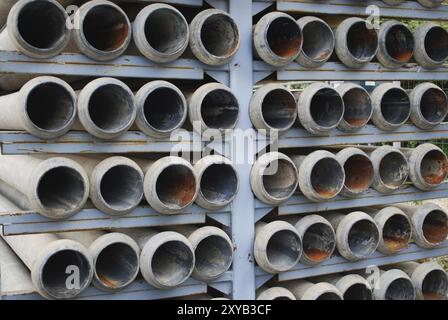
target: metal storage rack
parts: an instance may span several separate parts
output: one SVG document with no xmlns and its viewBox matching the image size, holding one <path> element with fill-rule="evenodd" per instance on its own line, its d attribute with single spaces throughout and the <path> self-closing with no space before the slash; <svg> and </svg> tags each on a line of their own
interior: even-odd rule
<svg viewBox="0 0 448 320">
<path fill-rule="evenodd" d="M 448 80 L 448 67 L 429 72 L 412 64 L 393 72 L 389 71 L 374 63 L 354 72 L 337 63 L 328 63 L 318 70 L 306 70 L 294 63 L 278 71 L 260 61 L 253 61 L 252 46 L 252 16 L 271 6 L 280 11 L 311 14 L 335 15 L 343 13 L 348 15 L 367 16 L 365 9 L 370 4 L 380 6 L 382 16 L 432 20 L 448 20 L 448 6 L 432 9 L 425 9 L 411 0 L 397 7 L 390 7 L 379 1 L 359 2 L 355 0 L 330 0 L 320 4 L 310 0 L 282 1 L 261 0 L 206 0 L 210 5 L 228 11 L 240 26 L 241 46 L 238 53 L 228 66 L 212 68 L 190 59 L 183 59 L 167 65 L 156 65 L 141 57 L 123 56 L 112 62 L 98 64 L 79 54 L 64 54 L 44 61 L 31 59 L 17 52 L 0 52 L 0 73 L 32 73 L 39 74 L 125 77 L 155 79 L 180 79 L 203 80 L 205 74 L 231 87 L 241 106 L 239 129 L 252 129 L 248 108 L 254 84 L 275 73 L 277 80 L 287 81 L 292 80 Z M 239 193 L 230 207 L 218 212 L 209 212 L 194 206 L 181 215 L 163 216 L 146 207 L 139 208 L 128 216 L 112 219 L 95 209 L 86 209 L 66 221 L 52 221 L 32 212 L 13 212 L 0 214 L 0 221 L 4 234 L 22 234 L 90 229 L 105 229 L 199 223 L 205 222 L 206 217 L 213 219 L 230 228 L 235 248 L 233 269 L 212 284 L 206 284 L 191 279 L 178 288 L 165 291 L 157 290 L 139 280 L 120 293 L 110 294 L 89 287 L 78 299 L 158 299 L 205 293 L 208 285 L 235 299 L 254 299 L 256 289 L 273 277 L 255 266 L 253 255 L 253 245 L 256 222 L 274 209 L 256 200 L 251 190 L 249 179 L 251 164 L 236 165 L 240 181 Z M 138 132 L 130 132 L 114 142 L 100 141 L 83 132 L 72 132 L 54 141 L 43 141 L 22 132 L 0 132 L 3 154 L 54 153 L 110 153 L 169 152 L 179 142 L 154 140 Z M 346 134 L 336 131 L 325 137 L 313 137 L 300 128 L 292 130 L 278 141 L 280 148 L 319 146 L 395 141 L 438 139 L 448 139 L 448 124 L 443 124 L 434 131 L 422 131 L 409 124 L 392 133 L 381 132 L 375 128 L 368 126 L 356 134 Z M 383 196 L 372 190 L 361 198 L 351 200 L 340 197 L 331 202 L 315 204 L 298 194 L 277 209 L 280 215 L 324 211 L 328 210 L 438 198 L 448 195 L 448 183 L 433 191 L 421 192 L 412 187 L 406 187 L 391 195 Z M 297 264 L 296 269 L 277 275 L 280 281 L 331 273 L 360 269 L 372 264 L 381 265 L 448 254 L 448 242 L 433 250 L 423 250 L 413 245 L 398 255 L 387 257 L 377 253 L 368 259 L 354 263 L 335 256 L 316 268 Z M 205 148 L 212 148 L 235 159 L 237 152 L 230 152 L 243 141 L 232 140 L 225 146 L 201 142 L 195 143 L 194 135 L 190 133 L 188 138 L 182 140 L 182 150 L 199 151 Z M 3 292 L 3 299 L 35 299 L 40 298 L 31 288 L 26 292 Z M 150 0 L 189 6 L 203 6 L 203 0 Z M 267 146 L 267 141 L 253 136 L 259 147 L 255 152 Z"/>
</svg>

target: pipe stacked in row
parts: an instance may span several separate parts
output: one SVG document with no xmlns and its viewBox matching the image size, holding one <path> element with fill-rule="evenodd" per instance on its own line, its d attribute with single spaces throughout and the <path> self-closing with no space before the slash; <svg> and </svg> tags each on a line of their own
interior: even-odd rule
<svg viewBox="0 0 448 320">
<path fill-rule="evenodd" d="M 0 49 L 5 50 L 17 50 L 31 57 L 41 59 L 55 56 L 63 51 L 80 52 L 97 61 L 108 61 L 116 59 L 127 50 L 133 37 L 135 45 L 142 55 L 155 63 L 166 63 L 176 60 L 185 52 L 189 45 L 193 54 L 203 63 L 216 66 L 228 63 L 239 49 L 240 37 L 238 26 L 230 15 L 222 10 L 208 9 L 199 13 L 189 25 L 181 12 L 169 4 L 154 4 L 144 7 L 138 14 L 132 24 L 125 12 L 118 5 L 106 0 L 93 0 L 86 3 L 77 10 L 72 21 L 73 27 L 66 23 L 70 19 L 61 4 L 54 0 L 18 0 L 9 11 L 6 27 L 0 35 Z"/>
<path fill-rule="evenodd" d="M 84 129 L 98 139 L 115 139 L 126 133 L 135 124 L 139 130 L 151 137 L 158 139 L 170 137 L 171 133 L 183 126 L 188 115 L 194 130 L 201 134 L 220 135 L 235 127 L 239 118 L 239 104 L 234 94 L 227 86 L 217 83 L 209 83 L 200 87 L 192 93 L 182 93 L 179 88 L 166 81 L 152 81 L 141 87 L 135 95 L 125 83 L 113 78 L 98 78 L 88 83 L 78 94 L 63 80 L 49 76 L 41 76 L 28 81 L 18 92 L 0 97 L 1 112 L 0 117 L 0 128 L 10 130 L 24 130 L 42 139 L 53 139 L 63 135 L 72 129 Z"/>
<path fill-rule="evenodd" d="M 251 181 L 252 191 L 259 200 L 269 205 L 279 205 L 285 202 L 299 190 L 307 198 L 315 202 L 329 201 L 339 195 L 349 198 L 355 198 L 363 195 L 372 187 L 377 191 L 384 194 L 389 194 L 398 190 L 409 180 L 419 189 L 425 191 L 432 190 L 444 182 L 448 175 L 448 157 L 439 147 L 426 143 L 414 149 L 401 150 L 391 146 L 369 148 L 365 151 L 354 147 L 345 148 L 335 154 L 324 150 L 315 151 L 307 155 L 295 155 L 289 156 L 279 152 L 271 152 L 261 155 L 254 164 L 251 171 Z"/>
<path fill-rule="evenodd" d="M 395 255 L 408 248 L 411 240 L 424 249 L 432 249 L 437 247 L 445 241 L 448 235 L 448 213 L 435 204 L 430 203 L 420 206 L 408 206 L 401 204 L 390 207 L 366 208 L 351 212 L 329 212 L 324 215 L 311 214 L 300 218 L 286 218 L 268 223 L 260 222 L 256 225 L 256 236 L 254 246 L 254 255 L 258 266 L 268 273 L 275 274 L 293 269 L 299 263 L 310 266 L 317 266 L 330 258 L 336 249 L 341 256 L 350 261 L 356 261 L 368 258 L 377 250 L 385 255 Z"/>
<path fill-rule="evenodd" d="M 312 279 L 298 280 L 278 283 L 274 286 L 260 288 L 257 292 L 257 300 L 416 300 L 447 300 L 448 290 L 448 276 L 441 266 L 432 262 L 422 263 L 406 262 L 382 268 L 378 274 L 368 274 L 364 271 L 348 274 L 335 274 L 317 277 Z"/>
<path fill-rule="evenodd" d="M 109 157 L 73 155 L 63 157 L 41 156 L 0 156 L 0 191 L 22 209 L 31 209 L 51 219 L 66 219 L 83 209 L 89 196 L 93 204 L 101 211 L 110 216 L 122 216 L 128 214 L 141 204 L 143 195 L 153 209 L 163 214 L 174 214 L 181 213 L 194 202 L 208 210 L 219 210 L 230 204 L 238 192 L 238 177 L 235 169 L 230 160 L 218 155 L 205 156 L 193 166 L 187 161 L 179 157 L 164 157 L 156 161 L 137 158 L 132 159 L 119 156 Z"/>
<path fill-rule="evenodd" d="M 335 129 L 345 132 L 356 132 L 372 121 L 377 128 L 386 131 L 393 131 L 405 124 L 410 119 L 414 125 L 423 130 L 431 130 L 444 121 L 448 113 L 448 99 L 444 91 L 434 84 L 426 82 L 418 85 L 409 93 L 396 84 L 390 83 L 384 83 L 375 88 L 371 94 L 358 84 L 350 83 L 344 83 L 336 88 L 324 83 L 314 83 L 308 86 L 296 96 L 282 85 L 272 84 L 265 85 L 256 90 L 252 97 L 250 104 L 250 115 L 253 126 L 259 130 L 265 130 L 267 134 L 272 134 L 271 130 L 281 135 L 292 128 L 297 122 L 310 133 L 316 135 L 325 135 Z"/>
<path fill-rule="evenodd" d="M 442 66 L 448 58 L 448 31 L 438 24 L 431 22 L 427 22 L 421 25 L 412 33 L 406 25 L 396 20 L 390 20 L 382 23 L 378 31 L 369 21 L 355 17 L 348 18 L 341 22 L 334 31 L 326 22 L 319 18 L 310 16 L 306 16 L 296 20 L 288 14 L 280 12 L 271 12 L 262 17 L 255 26 L 253 40 L 256 56 L 274 67 L 284 67 L 295 60 L 305 68 L 318 68 L 330 59 L 334 51 L 341 62 L 349 68 L 361 68 L 376 58 L 384 67 L 394 69 L 402 67 L 414 57 L 417 63 L 425 68 L 432 69 Z"/>
</svg>

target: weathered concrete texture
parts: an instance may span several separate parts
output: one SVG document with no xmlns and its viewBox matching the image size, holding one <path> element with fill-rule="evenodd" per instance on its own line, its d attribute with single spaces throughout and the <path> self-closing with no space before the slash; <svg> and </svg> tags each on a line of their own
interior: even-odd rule
<svg viewBox="0 0 448 320">
<path fill-rule="evenodd" d="M 297 300 L 343 300 L 343 297 L 340 291 L 333 285 L 329 283 L 323 282 L 317 283 L 313 283 L 306 280 L 293 280 L 285 283 L 281 283 L 281 285 L 293 293 Z"/>
<path fill-rule="evenodd" d="M 448 31 L 441 26 L 433 22 L 426 22 L 418 27 L 414 33 L 416 48 L 414 56 L 418 64 L 428 69 L 432 69 L 440 67 L 448 58 Z"/>
<path fill-rule="evenodd" d="M 448 114 L 448 97 L 442 89 L 433 83 L 426 82 L 418 85 L 410 92 L 411 108 L 411 120 L 416 126 L 422 129 L 432 129 L 442 122 L 443 122 Z"/>
</svg>

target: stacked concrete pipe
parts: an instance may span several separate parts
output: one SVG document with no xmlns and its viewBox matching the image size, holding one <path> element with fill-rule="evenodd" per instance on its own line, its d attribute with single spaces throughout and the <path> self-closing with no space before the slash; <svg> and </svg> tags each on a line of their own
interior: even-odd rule
<svg viewBox="0 0 448 320">
<path fill-rule="evenodd" d="M 190 276 L 194 270 L 195 262 L 194 250 L 187 238 L 179 233 L 171 231 L 160 232 L 150 229 L 126 229 L 119 231 L 134 239 L 138 244 L 141 250 L 140 261 L 140 270 L 143 277 L 149 284 L 159 289 L 168 289 L 176 287 L 185 282 Z"/>
<path fill-rule="evenodd" d="M 434 128 L 442 122 L 443 122 L 448 114 L 448 97 L 442 89 L 433 83 L 426 82 L 418 85 L 410 92 L 411 108 L 411 121 L 418 127 L 425 130 Z"/>
<path fill-rule="evenodd" d="M 360 211 L 356 211 L 348 214 L 336 213 L 331 213 L 324 215 L 336 231 L 336 246 L 340 255 L 348 260 L 353 261 L 364 259 L 372 255 L 378 247 L 380 239 L 380 232 L 376 223 L 368 214 Z"/>
<path fill-rule="evenodd" d="M 342 295 L 344 300 L 374 300 L 373 289 L 370 283 L 364 278 L 358 274 L 347 274 L 343 275 L 339 274 L 333 274 L 329 275 L 321 276 L 312 280 L 314 281 L 325 282 L 329 283 L 333 285 L 339 290 Z"/>
<path fill-rule="evenodd" d="M 299 177 L 297 169 L 293 161 L 287 155 L 277 152 L 272 152 L 261 155 L 254 164 L 251 170 L 250 179 L 252 190 L 256 197 L 261 201 L 267 204 L 274 205 L 280 204 L 288 200 L 295 193 L 299 183 Z"/>
<path fill-rule="evenodd" d="M 303 37 L 301 28 L 294 18 L 285 13 L 279 12 L 271 12 L 261 18 L 254 27 L 253 36 L 253 43 L 255 55 L 267 63 L 275 67 L 280 67 L 285 66 L 297 59 L 302 49 Z"/>
<path fill-rule="evenodd" d="M 67 218 L 75 214 L 81 210 L 88 199 L 89 191 L 89 179 L 84 169 L 76 162 L 67 158 L 35 155 L 31 156 L 27 155 L 4 155 L 0 157 L 0 180 L 9 187 L 15 191 L 10 193 L 14 202 L 18 204 L 24 209 L 33 210 L 49 218 L 58 220 Z"/>
<path fill-rule="evenodd" d="M 366 277 L 368 281 L 372 281 L 373 292 L 374 294 L 375 300 L 415 300 L 416 296 L 416 291 L 414 287 L 413 283 L 411 279 L 406 273 L 401 270 L 392 268 L 386 271 L 384 270 L 378 270 L 371 275 L 365 275 L 364 271 L 359 273 Z"/>
<path fill-rule="evenodd" d="M 280 300 L 296 300 L 296 299 L 292 292 L 282 287 L 262 287 L 257 290 L 256 295 L 257 295 L 256 299 L 261 301 Z"/>
<path fill-rule="evenodd" d="M 428 69 L 434 69 L 443 65 L 448 58 L 448 31 L 441 26 L 433 22 L 426 22 L 418 27 L 414 33 L 414 35 L 416 46 L 414 57 L 418 64 Z"/>
<path fill-rule="evenodd" d="M 307 156 L 296 156 L 292 157 L 292 160 L 296 166 L 299 173 L 299 184 L 300 190 L 306 198 L 316 202 L 328 201 L 336 197 L 343 189 L 345 181 L 345 174 L 344 169 L 334 154 L 323 150 L 319 150 L 313 152 Z"/>
<path fill-rule="evenodd" d="M 340 291 L 333 285 L 327 282 L 313 283 L 306 280 L 296 280 L 282 283 L 281 282 L 281 286 L 284 287 L 293 293 L 293 294 L 297 300 L 343 300 L 343 297 Z"/>
<path fill-rule="evenodd" d="M 254 256 L 257 263 L 260 268 L 269 273 L 274 274 L 287 271 L 293 268 L 299 261 L 302 254 L 302 240 L 298 232 L 293 225 L 284 221 L 273 221 L 275 222 L 268 223 L 260 222 L 256 224 L 256 232 L 254 246 Z"/>
<path fill-rule="evenodd" d="M 194 55 L 202 62 L 208 65 L 219 66 L 227 63 L 231 61 L 237 52 L 240 46 L 240 34 L 238 26 L 231 16 L 227 13 L 221 10 L 215 9 L 208 9 L 199 13 L 192 21 L 190 25 L 190 47 Z"/>
<path fill-rule="evenodd" d="M 69 232 L 57 234 L 60 238 L 72 240 L 84 245 L 89 251 L 92 258 L 94 271 L 92 284 L 100 290 L 114 292 L 121 291 L 133 282 L 139 274 L 139 266 L 140 250 L 138 244 L 131 238 L 125 234 L 117 233 L 107 233 L 103 231 L 81 231 L 77 232 Z"/>
<path fill-rule="evenodd" d="M 411 221 L 413 229 L 413 239 L 418 246 L 427 249 L 431 249 L 435 248 L 444 242 L 445 242 L 448 236 L 448 212 L 439 206 L 433 203 L 428 203 L 418 206 L 413 206 L 402 204 L 395 205 L 408 215 Z"/>
<path fill-rule="evenodd" d="M 133 158 L 139 164 L 145 174 L 144 183 L 144 194 L 147 201 L 154 210 L 163 214 L 176 214 L 182 212 L 195 201 L 198 194 L 199 186 L 198 178 L 192 165 L 187 161 L 179 157 L 169 156 L 155 161 Z"/>
</svg>

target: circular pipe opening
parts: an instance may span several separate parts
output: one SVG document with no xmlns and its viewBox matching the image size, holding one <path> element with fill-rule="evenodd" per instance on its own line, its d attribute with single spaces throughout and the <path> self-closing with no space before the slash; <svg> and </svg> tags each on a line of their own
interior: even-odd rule
<svg viewBox="0 0 448 320">
<path fill-rule="evenodd" d="M 422 160 L 420 166 L 420 172 L 425 182 L 431 185 L 438 185 L 442 183 L 446 178 L 448 174 L 448 160 L 446 156 L 442 151 L 436 150 L 432 150 L 425 155 Z"/>
<path fill-rule="evenodd" d="M 162 87 L 154 90 L 146 97 L 143 108 L 144 115 L 145 119 L 149 126 L 160 132 L 169 132 L 180 126 L 184 118 L 185 111 L 184 101 L 177 91 L 167 87 Z"/>
<path fill-rule="evenodd" d="M 88 111 L 91 121 L 99 128 L 104 131 L 113 132 L 122 130 L 129 125 L 129 123 L 133 120 L 132 116 L 134 107 L 133 98 L 128 91 L 119 85 L 111 84 L 107 84 L 97 88 L 90 96 L 88 104 Z"/>
<path fill-rule="evenodd" d="M 83 201 L 86 190 L 85 189 L 84 180 L 81 174 L 75 169 L 68 167 L 60 166 L 48 170 L 39 179 L 37 187 L 37 193 L 40 203 L 46 210 L 58 212 L 59 211 L 70 211 L 76 209 L 81 203 Z"/>
<path fill-rule="evenodd" d="M 386 288 L 385 300 L 414 300 L 415 294 L 415 290 L 413 284 L 410 280 L 403 278 L 398 278 L 400 279 L 393 280 L 389 285 L 387 289 Z"/>
<path fill-rule="evenodd" d="M 43 266 L 41 276 L 41 282 L 43 287 L 52 297 L 59 298 L 70 298 L 75 296 L 81 292 L 88 284 L 90 280 L 90 269 L 91 267 L 87 258 L 80 252 L 68 249 L 66 250 L 58 251 L 50 256 Z M 76 266 L 79 271 L 79 288 L 67 288 L 67 276 L 66 269 L 71 266 Z"/>
<path fill-rule="evenodd" d="M 177 286 L 187 279 L 193 268 L 194 256 L 190 248 L 184 243 L 180 241 L 167 241 L 156 249 L 152 258 L 151 265 L 152 271 L 158 283 L 168 287 Z"/>
<path fill-rule="evenodd" d="M 408 165 L 406 160 L 403 155 L 397 152 L 390 152 L 381 159 L 379 169 L 379 173 L 381 181 L 388 187 L 394 189 L 398 188 L 403 185 L 406 181 L 408 174 Z"/>
<path fill-rule="evenodd" d="M 438 210 L 434 210 L 429 212 L 425 218 L 422 227 L 424 236 L 427 241 L 433 244 L 438 244 L 446 240 L 448 233 L 448 218 L 444 211 Z"/>
<path fill-rule="evenodd" d="M 348 49 L 352 56 L 358 60 L 367 61 L 371 60 L 375 56 L 378 46 L 378 36 L 376 32 L 373 27 L 369 28 L 367 23 L 363 21 L 352 24 L 347 33 L 346 40 Z"/>
<path fill-rule="evenodd" d="M 82 25 L 83 33 L 85 38 L 90 45 L 97 50 L 110 52 L 121 48 L 127 41 L 130 32 L 127 17 L 115 7 L 108 5 L 98 5 L 92 7 L 86 14 Z"/>
<path fill-rule="evenodd" d="M 324 198 L 332 198 L 339 194 L 344 184 L 344 173 L 339 163 L 336 159 L 330 158 L 325 158 L 316 162 L 311 172 L 311 183 L 314 191 Z"/>
<path fill-rule="evenodd" d="M 295 123 L 296 119 L 297 105 L 294 97 L 287 91 L 279 89 L 276 89 L 269 92 L 264 98 L 262 102 L 262 110 L 261 110 L 264 121 L 268 124 L 268 126 L 274 129 L 283 130 L 290 127 Z"/>
<path fill-rule="evenodd" d="M 344 113 L 344 105 L 343 101 L 341 97 L 334 89 L 328 88 L 324 88 L 317 91 L 314 95 L 311 100 L 310 106 L 310 110 L 311 116 L 314 122 L 320 126 L 326 128 L 332 128 L 338 125 L 342 118 Z"/>
<path fill-rule="evenodd" d="M 356 283 L 352 285 L 345 291 L 345 292 L 343 296 L 344 300 L 373 300 L 373 297 L 372 290 L 368 288 L 365 284 L 360 283 Z"/>
<path fill-rule="evenodd" d="M 66 17 L 63 11 L 59 7 L 52 3 L 47 1 L 34 1 L 24 5 L 18 16 L 17 23 L 17 28 L 21 38 L 30 46 L 40 49 L 51 49 L 56 47 L 62 43 L 67 36 L 66 21 Z"/>
<path fill-rule="evenodd" d="M 238 188 L 238 178 L 233 166 L 226 164 L 212 164 L 202 174 L 200 185 L 200 191 L 202 195 L 208 202 L 219 205 L 226 204 L 234 198 Z"/>
<path fill-rule="evenodd" d="M 322 223 L 316 223 L 311 226 L 305 231 L 302 242 L 303 244 L 303 254 L 310 260 L 318 263 L 323 261 L 330 257 L 334 249 L 336 240 L 335 239 L 335 235 L 333 229 L 329 225 Z"/>
<path fill-rule="evenodd" d="M 383 226 L 382 235 L 384 243 L 389 250 L 395 252 L 399 251 L 407 247 L 411 237 L 411 226 L 409 220 L 404 216 L 399 214 L 395 214 L 390 217 Z"/>
<path fill-rule="evenodd" d="M 265 170 L 269 170 L 272 165 L 278 165 L 277 170 L 275 174 L 263 175 L 263 187 L 270 196 L 277 199 L 281 199 L 285 198 L 289 196 L 295 191 L 297 183 L 297 179 L 296 170 L 293 164 L 285 159 L 280 159 L 274 163 L 270 163 Z"/>
<path fill-rule="evenodd" d="M 298 235 L 292 231 L 288 230 L 281 230 L 274 233 L 269 240 L 266 249 L 266 254 L 268 261 L 275 269 L 280 270 L 287 270 L 293 267 L 297 262 L 301 254 L 301 243 L 300 239 Z"/>
<path fill-rule="evenodd" d="M 284 17 L 279 17 L 272 21 L 269 26 L 266 33 L 267 43 L 272 52 L 276 55 L 282 58 L 286 59 L 295 57 L 300 52 L 302 44 L 302 33 L 299 26 L 296 21 L 290 18 Z"/>
<path fill-rule="evenodd" d="M 342 300 L 340 296 L 337 294 L 333 292 L 325 292 L 317 297 L 316 300 Z"/>
<path fill-rule="evenodd" d="M 369 121 L 371 117 L 372 113 L 372 106 L 370 97 L 368 93 L 360 88 L 353 88 L 344 93 L 343 100 L 345 109 L 343 118 L 346 123 L 355 128 L 360 128 L 366 125 Z"/>
<path fill-rule="evenodd" d="M 160 9 L 153 11 L 147 18 L 145 22 L 144 31 L 146 39 L 150 46 L 158 52 L 168 55 L 177 53 L 184 48 L 188 38 L 188 26 L 185 21 L 185 19 L 177 12 L 167 8 L 160 8 Z"/>
<path fill-rule="evenodd" d="M 414 49 L 414 37 L 412 33 L 408 28 L 403 25 L 394 25 L 387 31 L 385 40 L 385 44 L 388 55 L 397 61 L 401 63 L 405 63 L 409 61 L 413 55 Z"/>
<path fill-rule="evenodd" d="M 441 62 L 445 61 L 448 57 L 448 33 L 445 29 L 440 26 L 433 26 L 427 33 L 425 37 L 424 45 L 426 53 L 432 60 L 437 62 Z"/>
<path fill-rule="evenodd" d="M 410 99 L 408 95 L 404 90 L 397 88 L 392 88 L 385 93 L 381 100 L 381 111 L 382 115 L 387 122 L 395 125 L 399 125 L 407 120 L 410 114 L 411 105 L 410 104 Z"/>
<path fill-rule="evenodd" d="M 239 44 L 239 33 L 238 28 L 234 21 L 229 16 L 222 14 L 214 14 L 207 18 L 203 24 L 201 30 L 201 42 L 204 47 L 211 55 L 219 57 L 227 57 L 233 55 Z"/>
<path fill-rule="evenodd" d="M 302 52 L 308 57 L 314 61 L 319 61 L 317 62 L 326 61 L 330 57 L 333 52 L 334 46 L 334 36 L 332 30 L 326 24 L 319 21 L 313 21 L 306 24 L 302 30 L 303 34 L 303 41 Z"/>
<path fill-rule="evenodd" d="M 100 188 L 101 195 L 104 201 L 111 207 L 118 211 L 123 211 L 136 206 L 140 203 L 143 191 L 143 181 L 139 172 L 132 167 L 125 165 L 118 165 L 111 168 L 105 173 L 101 179 Z"/>
<path fill-rule="evenodd" d="M 195 176 L 191 169 L 183 165 L 170 165 L 162 171 L 157 179 L 156 186 L 156 192 L 159 199 L 163 204 L 170 208 L 183 208 L 189 205 L 194 200 L 196 193 L 196 183 Z"/>
<path fill-rule="evenodd" d="M 196 271 L 205 278 L 210 279 L 214 279 L 227 271 L 232 262 L 233 249 L 230 245 L 227 240 L 220 236 L 212 235 L 200 241 L 195 250 L 195 256 L 196 260 L 195 267 Z"/>
<path fill-rule="evenodd" d="M 139 267 L 139 258 L 133 248 L 124 243 L 113 243 L 104 248 L 97 257 L 95 265 L 95 270 L 96 278 L 106 287 L 113 289 L 117 289 L 129 284 L 134 279 Z"/>
<path fill-rule="evenodd" d="M 423 281 L 422 288 L 422 293 L 425 300 L 446 300 L 448 291 L 448 280 L 446 272 L 439 270 L 432 270 L 425 276 Z"/>
<path fill-rule="evenodd" d="M 446 96 L 443 91 L 434 88 L 430 88 L 424 92 L 421 98 L 419 106 L 420 112 L 424 118 L 426 120 L 431 123 L 439 123 L 443 121 L 448 112 L 448 100 Z"/>
<path fill-rule="evenodd" d="M 348 244 L 350 249 L 355 255 L 359 257 L 363 257 L 371 255 L 376 249 L 378 244 L 379 238 L 379 233 L 376 224 L 371 221 L 367 220 L 360 220 L 353 224 L 348 234 Z"/>
<path fill-rule="evenodd" d="M 372 183 L 374 175 L 373 165 L 369 158 L 363 155 L 353 155 L 347 159 L 344 165 L 345 177 L 345 187 L 350 191 L 354 193 L 361 193 L 369 188 Z"/>
<path fill-rule="evenodd" d="M 279 297 L 275 297 L 275 298 L 271 300 L 280 300 L 278 301 L 286 300 L 290 300 L 288 301 L 293 300 L 289 297 L 285 296 L 277 296 Z"/>
<path fill-rule="evenodd" d="M 239 113 L 239 107 L 238 102 L 234 95 L 226 90 L 218 89 L 209 92 L 203 100 L 201 106 L 201 116 L 206 126 L 213 129 L 232 129 L 235 125 L 238 119 Z"/>
<path fill-rule="evenodd" d="M 57 131 L 63 129 L 72 122 L 75 112 L 75 102 L 71 93 L 63 86 L 59 84 L 50 82 L 46 82 L 36 86 L 31 90 L 26 99 L 26 113 L 33 124 L 40 129 L 46 131 Z"/>
</svg>

